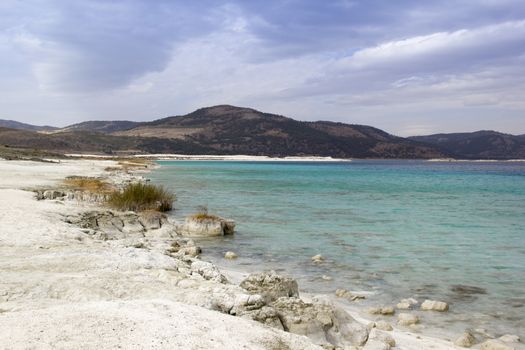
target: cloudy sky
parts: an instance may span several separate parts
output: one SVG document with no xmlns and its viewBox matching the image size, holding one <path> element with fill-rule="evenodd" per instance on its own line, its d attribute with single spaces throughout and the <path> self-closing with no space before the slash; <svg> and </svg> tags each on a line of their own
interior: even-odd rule
<svg viewBox="0 0 525 350">
<path fill-rule="evenodd" d="M 146 120 L 187 113 L 200 107 L 222 104 L 245 106 L 304 120 L 329 120 L 372 125 L 402 136 L 431 133 L 493 129 L 516 134 L 525 132 L 525 1 L 521 0 L 283 0 L 193 1 L 159 0 L 0 0 L 0 118 L 39 124 L 64 125 L 89 119 L 113 119 Z"/>
</svg>

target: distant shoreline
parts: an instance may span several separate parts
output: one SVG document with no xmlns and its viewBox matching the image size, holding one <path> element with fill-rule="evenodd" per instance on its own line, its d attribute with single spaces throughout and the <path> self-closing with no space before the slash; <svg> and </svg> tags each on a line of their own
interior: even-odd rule
<svg viewBox="0 0 525 350">
<path fill-rule="evenodd" d="M 350 162 L 358 160 L 377 160 L 381 161 L 388 160 L 400 160 L 415 161 L 413 160 L 432 162 L 519 162 L 525 162 L 525 159 L 464 159 L 444 158 L 422 159 L 386 158 L 339 158 L 315 156 L 292 156 L 280 157 L 264 156 L 242 155 L 194 155 L 172 154 L 147 154 L 123 156 L 88 154 L 65 154 L 65 156 L 83 158 L 97 158 L 102 159 L 125 158 L 144 158 L 158 160 L 179 160 L 184 161 L 188 160 L 197 161 L 232 161 L 277 162 Z"/>
</svg>

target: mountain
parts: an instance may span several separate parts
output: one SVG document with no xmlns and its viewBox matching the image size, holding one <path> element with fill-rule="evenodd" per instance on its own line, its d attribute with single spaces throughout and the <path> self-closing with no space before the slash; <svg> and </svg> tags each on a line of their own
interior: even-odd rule
<svg viewBox="0 0 525 350">
<path fill-rule="evenodd" d="M 433 145 L 456 158 L 471 159 L 525 159 L 525 135 L 514 135 L 506 134 L 494 131 L 476 131 L 478 132 L 464 133 L 438 134 L 423 136 L 408 137 L 412 140 Z"/>
<path fill-rule="evenodd" d="M 140 122 L 126 121 L 88 121 L 68 126 L 59 130 L 60 132 L 79 131 L 91 131 L 105 133 L 111 133 L 119 131 L 131 129 L 140 125 Z"/>
<path fill-rule="evenodd" d="M 19 122 L 12 120 L 8 120 L 0 119 L 0 127 L 1 127 L 24 130 L 38 131 L 42 131 L 46 132 L 55 130 L 59 128 L 57 128 L 50 126 L 38 126 Z"/>
</svg>

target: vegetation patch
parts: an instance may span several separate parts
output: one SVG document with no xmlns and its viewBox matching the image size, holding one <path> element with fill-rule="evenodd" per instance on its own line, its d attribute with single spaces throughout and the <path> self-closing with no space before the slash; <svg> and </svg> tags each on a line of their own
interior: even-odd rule
<svg viewBox="0 0 525 350">
<path fill-rule="evenodd" d="M 150 184 L 138 183 L 128 185 L 121 191 L 115 191 L 109 196 L 108 203 L 110 206 L 116 209 L 126 211 L 126 210 L 137 211 L 154 210 L 162 212 L 171 211 L 175 198 L 174 194 L 165 189 L 164 187 Z"/>
<path fill-rule="evenodd" d="M 77 190 L 95 193 L 110 193 L 114 191 L 114 188 L 110 184 L 103 180 L 98 178 L 91 177 L 73 176 L 69 176 L 64 181 L 65 185 L 75 190 Z"/>
<path fill-rule="evenodd" d="M 190 216 L 191 219 L 199 221 L 216 220 L 220 220 L 221 218 L 215 215 L 208 214 L 208 210 L 207 206 L 198 206 L 198 213 L 194 214 L 195 215 Z"/>
</svg>

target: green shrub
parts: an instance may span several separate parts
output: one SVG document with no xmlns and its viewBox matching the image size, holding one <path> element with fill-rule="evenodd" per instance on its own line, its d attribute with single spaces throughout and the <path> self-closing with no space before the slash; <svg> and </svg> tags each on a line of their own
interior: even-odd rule
<svg viewBox="0 0 525 350">
<path fill-rule="evenodd" d="M 150 210 L 154 210 L 164 212 L 171 210 L 173 202 L 175 198 L 174 194 L 165 189 L 164 187 L 150 184 L 136 183 L 127 185 L 122 191 L 116 191 L 111 194 L 108 200 L 108 204 L 114 208 L 121 210 L 141 211 Z"/>
</svg>

